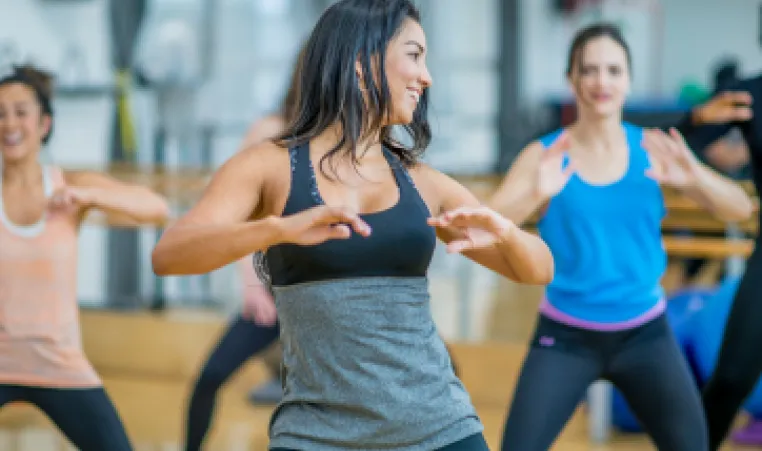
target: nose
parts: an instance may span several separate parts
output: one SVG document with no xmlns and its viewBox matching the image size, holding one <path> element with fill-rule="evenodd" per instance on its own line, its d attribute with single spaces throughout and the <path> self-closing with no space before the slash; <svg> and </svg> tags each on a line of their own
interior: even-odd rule
<svg viewBox="0 0 762 451">
<path fill-rule="evenodd" d="M 423 88 L 427 88 L 431 86 L 433 82 L 432 78 L 427 66 L 425 65 L 424 64 L 422 73 L 420 78 L 420 82 Z"/>
<path fill-rule="evenodd" d="M 605 71 L 599 71 L 595 80 L 598 87 L 605 87 L 609 85 L 612 79 L 612 77 Z"/>
<path fill-rule="evenodd" d="M 13 114 L 9 114 L 6 112 L 4 113 L 0 113 L 0 128 L 7 130 L 11 129 L 16 126 L 18 122 Z"/>
</svg>

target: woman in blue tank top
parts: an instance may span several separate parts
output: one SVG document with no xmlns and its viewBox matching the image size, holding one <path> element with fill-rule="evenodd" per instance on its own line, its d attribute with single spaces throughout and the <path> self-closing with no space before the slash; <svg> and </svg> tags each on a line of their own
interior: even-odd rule
<svg viewBox="0 0 762 451">
<path fill-rule="evenodd" d="M 432 320 L 426 276 L 437 237 L 446 243 L 450 252 L 459 252 L 490 269 L 521 283 L 546 284 L 553 275 L 551 252 L 541 239 L 519 229 L 509 220 L 484 206 L 459 183 L 417 160 L 430 140 L 427 112 L 428 87 L 433 83 L 426 66 L 426 41 L 417 10 L 408 0 L 344 0 L 334 3 L 322 15 L 309 38 L 300 63 L 296 114 L 279 138 L 239 151 L 216 173 L 198 204 L 163 234 L 152 255 L 154 271 L 159 275 L 204 273 L 264 250 L 277 311 L 283 350 L 283 400 L 273 414 L 270 427 L 270 450 L 317 450 L 486 451 L 480 421 L 463 386 L 453 372 L 448 354 Z"/>
<path fill-rule="evenodd" d="M 752 203 L 741 188 L 698 162 L 677 133 L 645 130 L 622 121 L 623 105 L 630 86 L 630 52 L 618 29 L 609 24 L 597 24 L 580 31 L 571 45 L 567 75 L 576 98 L 578 118 L 569 128 L 548 134 L 522 151 L 490 204 L 519 225 L 539 210 L 539 233 L 554 253 L 555 277 L 547 288 L 536 331 L 521 372 L 504 429 L 502 450 L 537 451 L 549 449 L 593 381 L 606 378 L 619 388 L 660 451 L 702 451 L 708 448 L 705 422 L 698 392 L 664 317 L 665 302 L 660 280 L 667 264 L 661 237 L 661 223 L 665 210 L 660 183 L 676 187 L 718 217 L 730 221 L 744 219 L 752 213 Z"/>
</svg>

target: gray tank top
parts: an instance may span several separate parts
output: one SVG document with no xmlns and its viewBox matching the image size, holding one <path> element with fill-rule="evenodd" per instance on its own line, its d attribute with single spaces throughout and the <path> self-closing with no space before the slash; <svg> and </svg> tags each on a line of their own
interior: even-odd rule
<svg viewBox="0 0 762 451">
<path fill-rule="evenodd" d="M 296 449 L 306 451 L 339 450 L 383 450 L 432 451 L 481 432 L 483 428 L 464 388 L 453 372 L 447 350 L 434 325 L 430 309 L 427 278 L 361 278 L 307 283 L 274 288 L 283 347 L 284 397 L 271 419 L 271 447 Z"/>
<path fill-rule="evenodd" d="M 483 428 L 464 388 L 453 372 L 448 352 L 436 329 L 430 310 L 427 271 L 436 240 L 433 230 L 426 222 L 429 212 L 405 169 L 390 151 L 384 150 L 398 185 L 399 201 L 392 208 L 362 217 L 374 231 L 368 239 L 356 236 L 315 246 L 278 245 L 268 249 L 265 260 L 276 303 L 283 347 L 284 397 L 272 416 L 270 427 L 270 448 L 288 448 L 306 451 L 361 450 L 432 451 L 481 432 Z M 283 215 L 290 215 L 323 203 L 317 187 L 307 145 L 291 149 L 292 176 L 291 189 Z"/>
</svg>

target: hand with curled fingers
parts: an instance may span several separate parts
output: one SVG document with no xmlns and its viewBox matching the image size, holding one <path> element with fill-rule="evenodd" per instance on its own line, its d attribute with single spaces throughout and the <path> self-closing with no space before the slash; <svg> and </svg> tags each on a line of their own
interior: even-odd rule
<svg viewBox="0 0 762 451">
<path fill-rule="evenodd" d="M 371 233 L 370 227 L 355 213 L 344 207 L 319 206 L 288 216 L 279 218 L 279 226 L 282 242 L 301 245 L 316 245 L 329 240 L 350 238 L 353 231 L 363 237 L 368 237 Z"/>
<path fill-rule="evenodd" d="M 273 297 L 264 284 L 260 283 L 255 285 L 246 286 L 244 290 L 244 299 L 242 312 L 242 316 L 246 319 L 262 326 L 274 326 L 277 320 L 277 312 Z"/>
<path fill-rule="evenodd" d="M 92 192 L 86 188 L 82 188 L 66 186 L 56 190 L 52 195 L 48 201 L 49 208 L 54 211 L 66 211 L 89 206 L 93 203 L 94 197 Z"/>
<path fill-rule="evenodd" d="M 753 116 L 753 112 L 752 108 L 753 98 L 749 92 L 739 91 L 726 91 L 718 94 L 705 103 L 695 108 L 693 117 L 697 125 L 708 124 L 722 124 L 732 122 L 741 122 L 750 120 Z"/>
<path fill-rule="evenodd" d="M 568 159 L 568 153 L 570 146 L 570 139 L 567 131 L 563 131 L 551 146 L 544 150 L 539 162 L 537 176 L 537 193 L 544 199 L 548 199 L 556 195 L 565 187 L 572 175 L 576 170 L 571 160 L 564 168 L 564 160 Z"/>
<path fill-rule="evenodd" d="M 646 175 L 663 184 L 678 188 L 686 188 L 695 184 L 701 164 L 686 143 L 682 136 L 676 129 L 672 128 L 669 134 L 657 129 L 644 131 L 643 145 L 647 152 L 652 166 L 646 171 Z"/>
<path fill-rule="evenodd" d="M 444 213 L 436 217 L 429 218 L 428 224 L 436 228 L 447 228 L 458 232 L 458 236 L 447 244 L 447 252 L 452 253 L 459 253 L 467 251 L 487 248 L 493 246 L 503 240 L 512 232 L 517 229 L 516 225 L 511 221 L 490 208 L 483 206 L 475 207 L 461 207 Z"/>
</svg>

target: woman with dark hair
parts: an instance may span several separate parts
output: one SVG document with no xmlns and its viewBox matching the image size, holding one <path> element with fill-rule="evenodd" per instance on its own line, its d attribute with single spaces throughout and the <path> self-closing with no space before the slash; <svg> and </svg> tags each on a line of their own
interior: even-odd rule
<svg viewBox="0 0 762 451">
<path fill-rule="evenodd" d="M 665 210 L 660 184 L 674 186 L 719 218 L 736 221 L 750 216 L 753 206 L 742 188 L 698 162 L 677 133 L 643 129 L 622 121 L 623 106 L 630 87 L 631 60 L 628 46 L 615 25 L 596 24 L 579 31 L 571 46 L 566 73 L 576 99 L 578 118 L 568 128 L 551 133 L 523 149 L 490 204 L 519 225 L 540 210 L 539 233 L 550 247 L 556 266 L 553 280 L 548 286 L 533 340 L 520 374 L 504 430 L 502 450 L 537 451 L 549 449 L 590 386 L 596 379 L 608 379 L 620 390 L 659 450 L 704 451 L 708 447 L 706 429 L 697 388 L 666 320 L 664 292 L 659 284 L 667 263 L 661 236 L 661 223 Z"/>
<path fill-rule="evenodd" d="M 448 355 L 431 317 L 426 274 L 438 235 L 451 252 L 459 252 L 505 276 L 522 283 L 541 284 L 549 282 L 554 262 L 544 242 L 483 205 L 456 181 L 418 161 L 431 138 L 427 117 L 428 88 L 432 81 L 425 64 L 426 40 L 416 8 L 407 0 L 342 0 L 329 7 L 318 21 L 307 43 L 300 70 L 298 105 L 293 119 L 275 142 L 265 142 L 237 154 L 217 172 L 198 204 L 163 234 L 153 253 L 153 270 L 160 275 L 205 273 L 258 251 L 264 250 L 278 313 L 283 348 L 284 398 L 273 414 L 270 427 L 270 450 L 388 449 L 393 450 L 486 450 L 482 425 L 461 382 L 454 375 Z M 409 147 L 399 141 L 394 125 L 410 134 Z"/>
<path fill-rule="evenodd" d="M 89 211 L 98 210 L 128 219 L 137 224 L 164 222 L 169 211 L 163 198 L 143 187 L 125 184 L 99 173 L 62 171 L 58 167 L 41 165 L 38 158 L 43 145 L 50 139 L 53 121 L 51 76 L 33 67 L 21 67 L 0 81 L 0 243 L 0 406 L 17 400 L 32 403 L 44 412 L 76 447 L 84 451 L 130 450 L 131 446 L 117 413 L 98 376 L 82 351 L 77 300 L 77 245 L 79 228 Z"/>
</svg>

